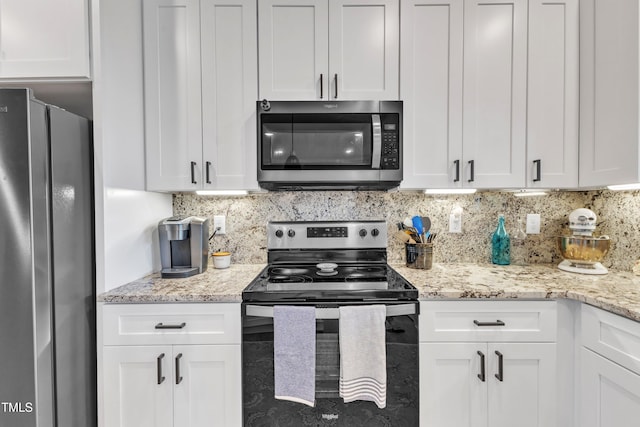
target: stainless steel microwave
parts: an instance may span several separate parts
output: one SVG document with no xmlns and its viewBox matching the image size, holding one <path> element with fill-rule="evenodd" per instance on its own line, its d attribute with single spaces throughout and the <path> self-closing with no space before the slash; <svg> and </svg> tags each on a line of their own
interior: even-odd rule
<svg viewBox="0 0 640 427">
<path fill-rule="evenodd" d="M 328 190 L 332 189 L 349 190 L 384 190 L 399 186 L 402 179 L 402 101 L 270 101 L 257 101 L 258 135 L 258 180 L 261 187 L 268 190 Z"/>
</svg>

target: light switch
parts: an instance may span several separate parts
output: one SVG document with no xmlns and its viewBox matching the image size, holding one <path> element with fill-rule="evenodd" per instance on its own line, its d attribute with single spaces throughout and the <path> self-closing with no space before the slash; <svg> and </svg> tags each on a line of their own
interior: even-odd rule
<svg viewBox="0 0 640 427">
<path fill-rule="evenodd" d="M 541 223 L 541 219 L 540 214 L 527 214 L 526 221 L 526 234 L 540 234 Z"/>
</svg>

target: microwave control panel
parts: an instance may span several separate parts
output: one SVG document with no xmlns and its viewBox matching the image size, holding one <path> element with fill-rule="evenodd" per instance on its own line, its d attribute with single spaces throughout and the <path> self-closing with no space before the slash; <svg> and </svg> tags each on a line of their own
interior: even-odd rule
<svg viewBox="0 0 640 427">
<path fill-rule="evenodd" d="M 387 115 L 383 115 L 382 132 L 382 142 L 381 165 L 381 169 L 399 169 L 399 160 L 400 154 L 399 139 L 399 125 L 397 122 L 398 115 Z"/>
</svg>

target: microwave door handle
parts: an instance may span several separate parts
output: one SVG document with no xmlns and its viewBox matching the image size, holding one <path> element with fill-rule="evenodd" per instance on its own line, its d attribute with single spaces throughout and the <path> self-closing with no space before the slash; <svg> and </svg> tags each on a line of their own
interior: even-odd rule
<svg viewBox="0 0 640 427">
<path fill-rule="evenodd" d="M 382 133 L 381 126 L 380 115 L 376 114 L 372 114 L 373 139 L 372 156 L 371 169 L 380 169 L 381 152 L 382 144 Z"/>
</svg>

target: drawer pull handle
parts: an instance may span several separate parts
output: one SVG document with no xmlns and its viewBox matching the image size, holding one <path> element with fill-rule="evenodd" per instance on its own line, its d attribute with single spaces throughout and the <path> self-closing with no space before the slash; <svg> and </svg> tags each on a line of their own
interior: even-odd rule
<svg viewBox="0 0 640 427">
<path fill-rule="evenodd" d="M 495 351 L 495 353 L 498 357 L 498 373 L 494 375 L 498 380 L 502 382 L 503 380 L 503 355 L 500 351 Z"/>
<path fill-rule="evenodd" d="M 505 326 L 505 324 L 504 322 L 500 320 L 496 320 L 495 322 L 481 322 L 477 320 L 474 320 L 473 323 L 477 326 L 481 327 L 496 326 Z"/>
<path fill-rule="evenodd" d="M 162 384 L 163 381 L 164 383 L 165 378 L 162 374 L 162 360 L 166 354 L 162 353 L 157 358 L 157 383 L 158 385 Z"/>
<path fill-rule="evenodd" d="M 166 325 L 161 322 L 155 325 L 155 329 L 181 329 L 185 327 L 187 323 L 183 322 L 180 324 L 173 324 L 175 325 L 168 324 Z"/>
<path fill-rule="evenodd" d="M 176 356 L 175 361 L 176 380 L 176 384 L 180 384 L 182 382 L 183 378 L 180 374 L 180 360 L 182 357 L 183 356 L 182 353 L 180 353 Z"/>
<path fill-rule="evenodd" d="M 481 373 L 476 376 L 483 382 L 485 382 L 485 356 L 481 351 L 477 351 L 477 355 L 481 356 L 480 357 L 480 372 Z"/>
</svg>

